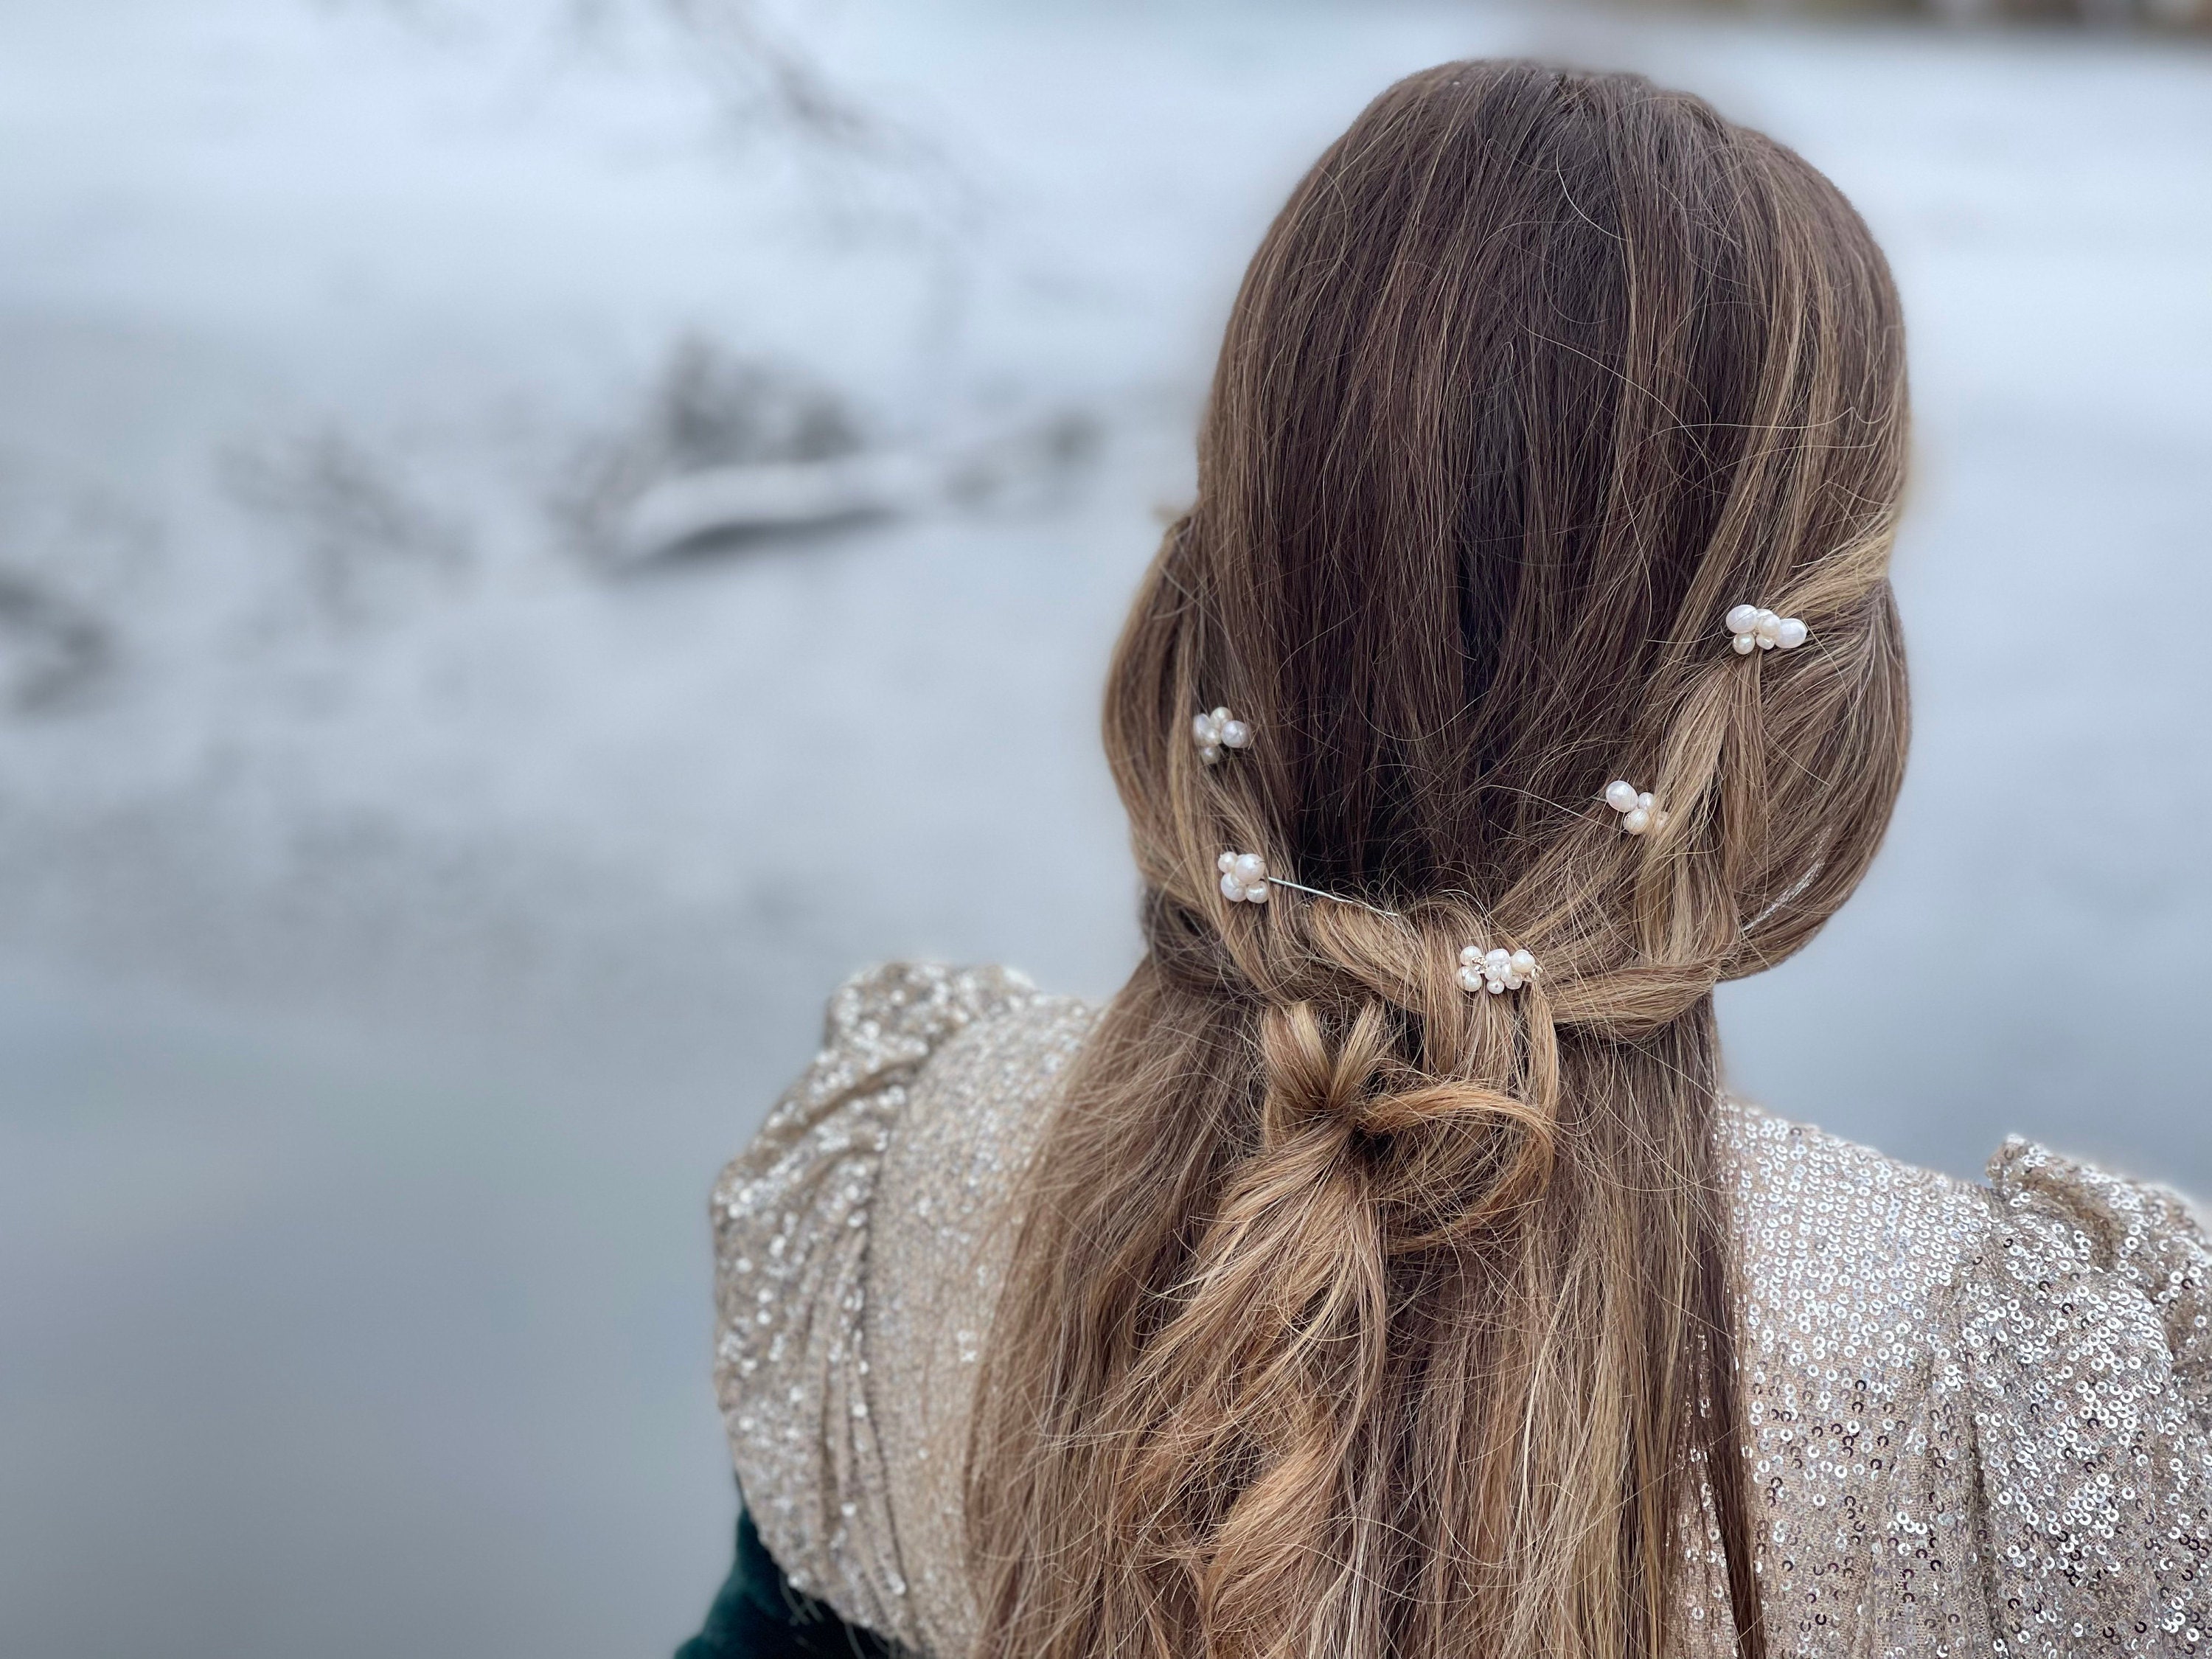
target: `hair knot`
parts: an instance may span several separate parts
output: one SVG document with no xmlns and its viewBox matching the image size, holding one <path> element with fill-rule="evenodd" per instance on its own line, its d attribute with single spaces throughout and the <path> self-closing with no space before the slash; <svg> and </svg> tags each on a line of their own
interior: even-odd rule
<svg viewBox="0 0 2212 1659">
<path fill-rule="evenodd" d="M 1347 1130 L 1355 1127 L 1371 1081 L 1390 1054 L 1393 1023 L 1378 1003 L 1364 1003 L 1334 1042 L 1316 1005 L 1304 1000 L 1267 1008 L 1260 1023 L 1260 1042 L 1266 1069 L 1267 1109 L 1264 1121 L 1269 1140 L 1275 1143 L 1319 1119 Z"/>
<path fill-rule="evenodd" d="M 1404 1017 L 1377 1001 L 1364 1002 L 1348 1019 L 1331 1023 L 1310 1001 L 1267 1008 L 1259 1025 L 1265 1074 L 1261 1154 L 1298 1165 L 1313 1180 L 1326 1165 L 1357 1177 L 1361 1200 L 1376 1213 L 1384 1255 L 1395 1255 L 1446 1242 L 1494 1221 L 1540 1192 L 1548 1181 L 1554 1152 L 1554 1119 L 1549 1106 L 1474 1077 L 1431 1074 L 1407 1063 L 1396 1052 Z"/>
</svg>

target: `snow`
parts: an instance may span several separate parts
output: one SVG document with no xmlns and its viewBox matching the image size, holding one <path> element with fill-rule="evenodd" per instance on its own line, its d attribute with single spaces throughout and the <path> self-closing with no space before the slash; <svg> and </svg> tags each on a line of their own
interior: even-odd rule
<svg viewBox="0 0 2212 1659">
<path fill-rule="evenodd" d="M 2197 1036 L 2212 991 L 2203 780 L 2212 776 L 2200 619 L 2212 599 L 2212 61 L 2200 48 L 2107 37 L 1434 3 L 698 8 L 703 34 L 652 0 L 125 0 L 19 5 L 0 15 L 0 1304 L 16 1351 L 0 1397 L 0 1647 L 47 1654 L 577 1653 L 673 1644 L 710 1590 L 730 1507 L 706 1385 L 704 1191 L 805 1053 L 822 995 L 851 968 L 907 953 L 1011 961 L 1051 985 L 1103 994 L 1135 949 L 1120 813 L 1095 736 L 1099 672 L 1133 576 L 1189 484 L 1188 437 L 1242 259 L 1310 156 L 1398 73 L 1450 56 L 1521 50 L 1639 69 L 1709 94 L 1827 169 L 1889 249 L 1914 331 L 1918 477 L 1897 575 L 1913 651 L 1918 729 L 1895 833 L 1864 893 L 1798 962 L 1723 994 L 1739 1082 L 1787 1112 L 1970 1173 L 2015 1128 L 2212 1189 Z M 833 410 L 868 455 L 939 457 L 914 512 L 638 567 L 610 561 L 623 492 L 690 443 L 780 465 L 805 447 L 797 429 L 699 437 L 681 393 L 683 363 L 757 370 Z M 762 15 L 859 125 L 799 125 L 713 21 Z M 46 607 L 28 623 L 6 609 L 9 580 Z"/>
</svg>

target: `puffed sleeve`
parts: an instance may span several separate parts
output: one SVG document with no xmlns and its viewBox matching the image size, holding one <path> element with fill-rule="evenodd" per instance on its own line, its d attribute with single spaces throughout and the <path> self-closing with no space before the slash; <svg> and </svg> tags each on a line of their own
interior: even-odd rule
<svg viewBox="0 0 2212 1659">
<path fill-rule="evenodd" d="M 2178 1194 L 2112 1175 L 2015 1139 L 1989 1165 L 1995 1212 L 1989 1238 L 1965 1265 L 1959 1352 L 1937 1358 L 1937 1390 L 1954 1388 L 1974 1444 L 1983 1572 L 1998 1651 L 2011 1655 L 2182 1654 L 2212 1649 L 2212 1262 L 2205 1234 Z"/>
<path fill-rule="evenodd" d="M 896 1571 L 871 1551 L 846 1548 L 848 1534 L 872 1528 L 885 1487 L 872 1414 L 862 1318 L 871 1208 L 883 1159 L 917 1072 L 947 1040 L 975 1022 L 1026 1004 L 1036 994 L 1025 980 L 1002 969 L 897 963 L 867 970 L 842 987 L 830 1000 L 823 1050 L 771 1112 L 753 1143 L 723 1171 L 712 1196 L 718 1315 L 715 1384 L 740 1485 L 761 1537 L 794 1587 L 827 1601 L 848 1619 L 890 1634 L 902 1632 Z"/>
</svg>

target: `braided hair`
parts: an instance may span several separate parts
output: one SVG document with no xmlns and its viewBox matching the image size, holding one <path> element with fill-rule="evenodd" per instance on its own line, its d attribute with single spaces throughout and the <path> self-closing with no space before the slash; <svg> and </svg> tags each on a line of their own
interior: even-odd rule
<svg viewBox="0 0 2212 1659">
<path fill-rule="evenodd" d="M 1737 1317 L 1712 988 L 1796 952 L 1854 889 L 1879 846 L 1902 775 L 1908 717 L 1901 635 L 1886 573 L 1905 474 L 1905 393 L 1899 306 L 1879 249 L 1836 189 L 1790 150 L 1642 79 L 1502 62 L 1446 64 L 1389 88 L 1322 157 L 1270 228 L 1235 303 L 1200 438 L 1198 493 L 1146 576 L 1109 674 L 1104 733 L 1142 878 L 1146 956 L 1080 1056 L 1035 1162 L 971 1418 L 966 1540 L 985 1659 L 1446 1659 L 1491 1654 L 1652 1659 L 1677 1650 L 1693 1599 L 1717 1607 L 1742 1656 L 1765 1653 L 1754 1574 L 1757 1508 L 1735 1392 Z M 1526 949 L 1541 970 L 1509 995 L 1472 993 L 1455 971 L 1470 944 Z M 1804 619 L 1807 649 L 1735 652 L 1722 618 L 1747 602 Z M 1217 864 L 1231 848 L 1300 884 L 1230 902 Z M 1602 794 L 1620 777 L 1645 782 L 1657 807 L 1629 834 Z M 1216 705 L 1237 710 L 1243 746 L 1203 753 L 1191 721 Z"/>
</svg>

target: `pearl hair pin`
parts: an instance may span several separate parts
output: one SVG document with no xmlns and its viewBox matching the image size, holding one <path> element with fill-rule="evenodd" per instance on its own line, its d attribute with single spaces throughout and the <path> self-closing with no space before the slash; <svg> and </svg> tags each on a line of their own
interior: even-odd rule
<svg viewBox="0 0 2212 1659">
<path fill-rule="evenodd" d="M 1462 950 L 1456 982 L 1471 994 L 1486 990 L 1495 996 L 1509 990 L 1519 990 L 1535 978 L 1538 969 L 1534 957 L 1525 950 L 1508 951 L 1495 947 L 1486 952 L 1480 946 L 1469 945 Z"/>
<path fill-rule="evenodd" d="M 1269 882 L 1265 860 L 1258 854 L 1224 851 L 1218 859 L 1221 892 L 1231 902 L 1266 903 L 1269 896 Z"/>
<path fill-rule="evenodd" d="M 1755 650 L 1792 650 L 1804 643 L 1809 633 L 1804 623 L 1795 617 L 1783 617 L 1770 610 L 1746 604 L 1735 606 L 1727 613 L 1723 623 L 1733 638 L 1733 648 L 1740 655 L 1748 655 Z"/>
<path fill-rule="evenodd" d="M 1607 805 L 1621 815 L 1621 829 L 1631 836 L 1640 836 L 1653 828 L 1665 829 L 1670 815 L 1656 805 L 1654 795 L 1650 792 L 1639 792 L 1628 781 L 1618 780 L 1609 784 L 1603 795 Z"/>
<path fill-rule="evenodd" d="M 1353 906 L 1395 921 L 1403 921 L 1400 914 L 1360 899 L 1334 894 L 1267 872 L 1265 860 L 1259 854 L 1224 851 L 1217 859 L 1221 892 L 1230 902 L 1267 903 L 1271 886 L 1291 889 L 1334 903 Z"/>
<path fill-rule="evenodd" d="M 1199 746 L 1201 760 L 1208 765 L 1217 763 L 1224 748 L 1240 750 L 1249 746 L 1253 735 L 1249 724 L 1234 717 L 1226 707 L 1219 707 L 1194 717 L 1192 725 L 1193 735 Z"/>
</svg>

